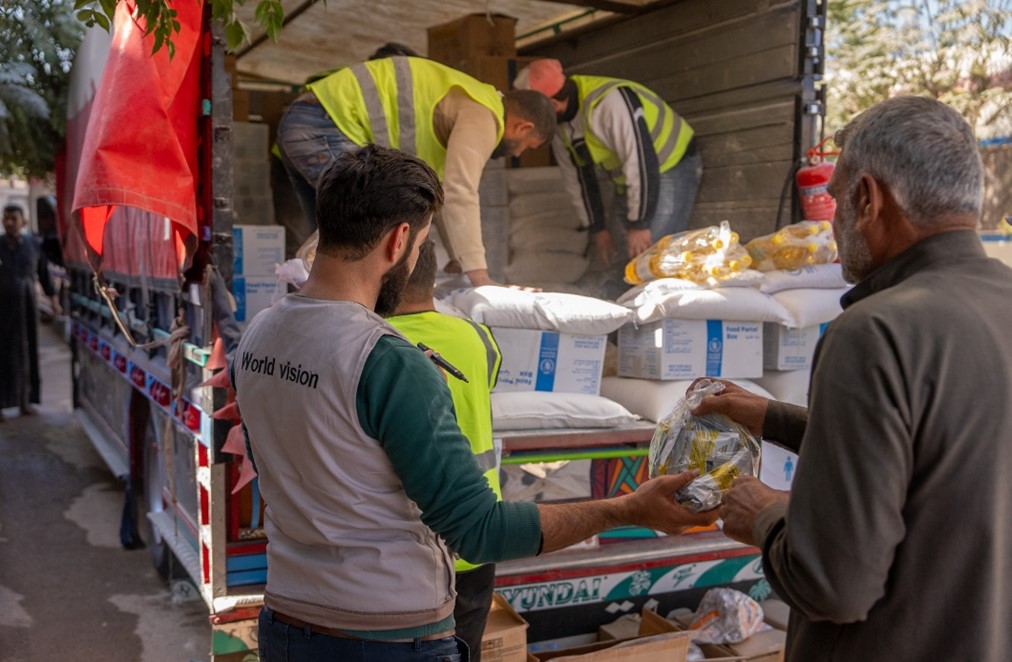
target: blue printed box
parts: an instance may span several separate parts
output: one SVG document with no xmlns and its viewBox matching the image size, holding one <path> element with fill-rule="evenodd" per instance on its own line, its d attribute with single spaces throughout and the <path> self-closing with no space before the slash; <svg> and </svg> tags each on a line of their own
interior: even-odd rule
<svg viewBox="0 0 1012 662">
<path fill-rule="evenodd" d="M 275 265 L 285 261 L 285 227 L 278 226 L 234 225 L 232 230 L 233 242 L 233 276 L 275 276 Z"/>
<path fill-rule="evenodd" d="M 502 352 L 502 360 L 495 392 L 513 392 L 536 391 L 579 393 L 598 395 L 600 390 L 606 342 L 606 336 L 584 336 L 537 330 L 493 328 L 493 334 Z"/>
<path fill-rule="evenodd" d="M 698 377 L 739 378 L 761 377 L 763 373 L 763 325 L 759 322 L 747 322 L 712 320 L 678 320 L 668 319 L 637 327 L 628 323 L 618 331 L 618 376 L 662 380 L 686 380 Z"/>
<path fill-rule="evenodd" d="M 782 371 L 789 370 L 807 370 L 811 368 L 816 346 L 828 323 L 801 328 L 789 328 L 783 325 L 767 322 L 764 326 L 763 348 L 765 369 Z"/>
</svg>

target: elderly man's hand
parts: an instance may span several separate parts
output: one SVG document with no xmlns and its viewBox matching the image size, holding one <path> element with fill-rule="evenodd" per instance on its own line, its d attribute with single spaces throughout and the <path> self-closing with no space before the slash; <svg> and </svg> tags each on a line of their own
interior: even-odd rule
<svg viewBox="0 0 1012 662">
<path fill-rule="evenodd" d="M 632 259 L 642 254 L 653 244 L 651 232 L 649 228 L 645 229 L 631 229 L 627 231 L 627 238 L 628 258 Z"/>
<path fill-rule="evenodd" d="M 724 380 L 711 380 L 707 378 L 701 378 L 693 381 L 687 392 L 693 391 L 700 379 L 707 379 L 711 381 L 720 381 L 726 387 L 721 392 L 704 398 L 699 406 L 690 412 L 695 416 L 701 416 L 713 412 L 721 413 L 747 428 L 752 435 L 758 438 L 762 436 L 764 420 L 769 402 L 767 398 L 752 393 L 730 381 Z"/>
<path fill-rule="evenodd" d="M 731 488 L 723 497 L 719 512 L 720 517 L 723 521 L 723 531 L 728 537 L 748 545 L 756 545 L 757 541 L 753 540 L 753 525 L 758 514 L 767 507 L 775 503 L 788 503 L 790 493 L 775 490 L 762 483 L 757 479 L 749 476 L 741 476 L 734 481 Z"/>
<path fill-rule="evenodd" d="M 615 250 L 613 238 L 609 230 L 605 229 L 596 232 L 591 235 L 603 263 L 607 267 L 611 266 L 612 260 L 615 256 Z"/>
</svg>

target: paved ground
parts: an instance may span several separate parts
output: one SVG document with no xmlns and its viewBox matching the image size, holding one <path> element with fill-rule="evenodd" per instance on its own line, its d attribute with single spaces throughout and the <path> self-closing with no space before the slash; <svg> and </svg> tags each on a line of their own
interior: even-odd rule
<svg viewBox="0 0 1012 662">
<path fill-rule="evenodd" d="M 4 410 L 8 420 L 0 424 L 0 662 L 52 662 L 64 660 L 92 660 L 106 662 L 183 662 L 208 660 L 211 636 L 206 606 L 184 583 L 171 587 L 160 580 L 150 563 L 147 550 L 124 551 L 119 544 L 119 524 L 123 501 L 122 485 L 107 469 L 74 418 L 71 410 L 69 350 L 55 330 L 46 324 L 40 332 L 43 402 L 36 416 L 19 418 L 17 409 Z"/>
</svg>

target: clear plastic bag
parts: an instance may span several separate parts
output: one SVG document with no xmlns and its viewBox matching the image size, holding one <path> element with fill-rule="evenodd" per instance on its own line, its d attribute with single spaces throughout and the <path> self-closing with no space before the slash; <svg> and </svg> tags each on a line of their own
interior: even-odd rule
<svg viewBox="0 0 1012 662">
<path fill-rule="evenodd" d="M 758 476 L 760 457 L 760 444 L 746 428 L 722 414 L 712 413 L 701 416 L 693 416 L 690 411 L 699 405 L 705 396 L 721 392 L 725 387 L 720 381 L 702 380 L 678 403 L 670 414 L 657 424 L 649 449 L 649 476 L 653 477 L 696 469 L 701 474 L 686 487 L 676 493 L 676 500 L 691 511 L 702 512 L 718 507 L 722 496 L 729 488 L 738 475 Z"/>
<path fill-rule="evenodd" d="M 782 228 L 771 234 L 758 237 L 747 243 L 745 247 L 752 259 L 754 269 L 761 271 L 770 271 L 776 269 L 799 269 L 808 265 L 833 263 L 837 258 L 838 253 L 831 222 L 827 221 L 802 221 Z"/>
<path fill-rule="evenodd" d="M 678 278 L 701 284 L 732 279 L 748 269 L 752 261 L 747 251 L 740 245 L 737 233 L 731 230 L 727 221 L 723 221 L 720 225 L 668 235 L 660 239 L 642 254 L 628 263 L 625 272 L 626 283 L 634 285 L 661 278 Z"/>
<path fill-rule="evenodd" d="M 746 594 L 730 588 L 716 588 L 708 591 L 703 597 L 689 626 L 689 630 L 694 632 L 693 641 L 700 643 L 729 644 L 740 643 L 754 634 L 768 628 L 764 623 L 764 614 L 761 606 Z"/>
</svg>

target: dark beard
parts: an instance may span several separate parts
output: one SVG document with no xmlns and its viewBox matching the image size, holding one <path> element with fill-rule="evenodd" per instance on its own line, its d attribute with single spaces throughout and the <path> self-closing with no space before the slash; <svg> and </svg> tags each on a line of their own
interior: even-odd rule
<svg viewBox="0 0 1012 662">
<path fill-rule="evenodd" d="M 516 145 L 516 142 L 508 139 L 504 136 L 500 142 L 493 151 L 490 158 L 512 157 L 512 152 Z"/>
<path fill-rule="evenodd" d="M 380 316 L 387 317 L 393 314 L 398 305 L 411 274 L 407 264 L 407 252 L 404 258 L 384 274 L 374 310 Z"/>
</svg>

